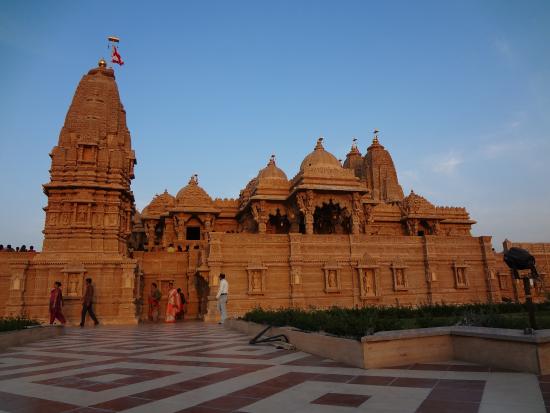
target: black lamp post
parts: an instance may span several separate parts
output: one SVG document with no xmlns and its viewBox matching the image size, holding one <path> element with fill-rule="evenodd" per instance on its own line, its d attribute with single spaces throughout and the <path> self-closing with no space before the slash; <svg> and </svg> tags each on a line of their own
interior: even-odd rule
<svg viewBox="0 0 550 413">
<path fill-rule="evenodd" d="M 526 298 L 526 306 L 529 316 L 530 327 L 534 330 L 538 329 L 535 316 L 535 310 L 531 294 L 531 279 L 538 280 L 539 276 L 535 266 L 535 259 L 527 250 L 515 247 L 512 247 L 504 253 L 504 261 L 512 271 L 515 279 L 522 279 Z M 521 277 L 518 270 L 526 270 L 530 270 L 530 274 Z"/>
</svg>

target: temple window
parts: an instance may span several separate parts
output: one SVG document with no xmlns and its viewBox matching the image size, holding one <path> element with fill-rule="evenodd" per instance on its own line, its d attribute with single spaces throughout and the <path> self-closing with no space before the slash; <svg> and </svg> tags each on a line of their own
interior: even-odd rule
<svg viewBox="0 0 550 413">
<path fill-rule="evenodd" d="M 199 240 L 201 239 L 200 234 L 200 227 L 191 226 L 187 226 L 189 227 L 186 227 L 186 240 Z"/>
</svg>

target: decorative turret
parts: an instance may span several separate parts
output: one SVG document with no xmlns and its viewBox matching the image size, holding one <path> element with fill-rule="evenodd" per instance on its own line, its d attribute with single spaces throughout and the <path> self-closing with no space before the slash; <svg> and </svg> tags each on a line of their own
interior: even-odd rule
<svg viewBox="0 0 550 413">
<path fill-rule="evenodd" d="M 357 139 L 353 137 L 353 142 L 350 150 L 345 159 L 343 166 L 345 168 L 353 170 L 356 176 L 361 179 L 363 174 L 363 159 L 361 154 L 357 146 Z"/>
<path fill-rule="evenodd" d="M 46 217 L 44 252 L 56 252 L 67 251 L 125 253 L 127 239 L 131 232 L 133 214 L 135 210 L 133 196 L 129 185 L 134 176 L 135 154 L 131 147 L 131 139 L 126 123 L 126 114 L 120 99 L 113 69 L 107 67 L 103 59 L 96 68 L 90 70 L 80 81 L 59 136 L 58 145 L 54 147 L 50 155 L 52 159 L 50 183 L 44 185 L 44 192 L 48 197 L 48 205 L 45 209 Z"/>
<path fill-rule="evenodd" d="M 404 196 L 402 188 L 399 184 L 395 167 L 390 154 L 379 142 L 378 134 L 379 130 L 375 130 L 372 144 L 368 148 L 367 153 L 364 158 L 363 167 L 363 174 L 367 181 L 367 185 L 371 190 L 373 199 L 377 200 L 390 202 L 402 200 Z"/>
</svg>

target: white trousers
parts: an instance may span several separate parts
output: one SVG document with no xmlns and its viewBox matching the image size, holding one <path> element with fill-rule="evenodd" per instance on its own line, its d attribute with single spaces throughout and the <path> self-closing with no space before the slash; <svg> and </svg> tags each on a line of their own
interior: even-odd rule
<svg viewBox="0 0 550 413">
<path fill-rule="evenodd" d="M 221 316 L 221 322 L 223 323 L 225 320 L 227 316 L 226 308 L 227 298 L 229 296 L 225 295 L 220 295 L 219 299 L 218 297 L 218 302 L 217 304 L 219 312 L 220 310 Z"/>
</svg>

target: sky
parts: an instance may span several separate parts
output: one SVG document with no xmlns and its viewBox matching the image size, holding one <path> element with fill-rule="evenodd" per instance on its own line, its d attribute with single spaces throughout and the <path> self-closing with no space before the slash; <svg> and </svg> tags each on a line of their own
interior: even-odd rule
<svg viewBox="0 0 550 413">
<path fill-rule="evenodd" d="M 3 0 L 0 4 L 0 206 L 0 243 L 41 247 L 46 199 L 41 186 L 49 181 L 50 151 L 56 143 L 78 81 L 102 57 L 108 57 L 106 36 L 118 35 L 124 66 L 114 70 L 138 162 L 132 187 L 139 210 L 166 189 L 174 195 L 197 172 L 200 184 L 212 197 L 233 198 L 267 163 L 272 153 L 290 179 L 296 174 L 303 158 L 314 149 L 317 136 L 324 136 L 325 148 L 343 160 L 355 136 L 363 154 L 371 142 L 373 129 L 379 129 L 380 142 L 391 152 L 405 194 L 412 189 L 438 206 L 465 206 L 474 220 L 473 235 L 491 235 L 498 250 L 505 238 L 515 241 L 550 242 L 550 2 L 543 0 L 519 1 L 297 1 L 33 1 Z"/>
</svg>

